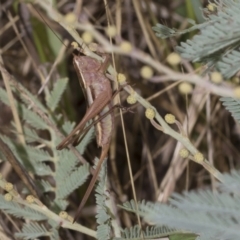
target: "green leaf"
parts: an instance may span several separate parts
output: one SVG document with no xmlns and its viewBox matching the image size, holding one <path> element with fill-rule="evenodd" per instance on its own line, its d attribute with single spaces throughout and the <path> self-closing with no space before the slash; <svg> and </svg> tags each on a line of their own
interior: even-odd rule
<svg viewBox="0 0 240 240">
<path fill-rule="evenodd" d="M 55 188 L 52 186 L 51 185 L 48 181 L 42 180 L 41 179 L 40 184 L 43 188 L 43 191 L 46 192 L 52 192 L 50 191 L 54 192 Z"/>
<path fill-rule="evenodd" d="M 109 225 L 103 224 L 105 225 L 101 225 L 97 226 L 97 239 L 100 240 L 106 240 L 110 239 L 110 233 L 111 229 Z"/>
<path fill-rule="evenodd" d="M 230 112 L 234 119 L 235 118 L 238 123 L 240 123 L 240 100 L 238 99 L 233 98 L 229 97 L 223 97 L 219 99 L 221 100 L 224 107 Z"/>
<path fill-rule="evenodd" d="M 236 194 L 237 192 L 239 195 L 240 178 L 240 171 L 238 170 L 233 169 L 231 172 L 232 173 L 225 173 L 223 176 L 224 181 L 220 184 L 219 183 L 219 187 L 222 191 L 227 192 L 232 194 L 232 193 Z"/>
<path fill-rule="evenodd" d="M 33 101 L 35 105 L 45 113 L 47 112 L 47 110 L 39 100 L 36 96 L 32 95 L 33 94 L 29 92 L 24 86 L 19 83 L 18 84 L 22 89 L 27 96 L 32 100 L 32 103 Z M 27 106 L 29 106 L 29 102 L 24 98 L 22 94 L 21 94 L 17 91 L 15 90 L 17 89 L 13 89 L 19 96 L 25 104 L 25 106 L 29 107 Z"/>
<path fill-rule="evenodd" d="M 84 153 L 85 149 L 90 142 L 91 142 L 95 135 L 94 126 L 85 134 L 85 135 L 81 140 L 80 144 L 76 147 L 78 151 L 82 154 Z M 86 124 L 86 128 L 88 125 L 90 124 Z"/>
<path fill-rule="evenodd" d="M 62 79 L 58 79 L 60 80 L 56 81 L 53 87 L 53 89 L 47 100 L 47 104 L 49 108 L 53 111 L 55 110 L 64 91 L 66 88 L 68 82 L 68 78 L 64 78 Z"/>
<path fill-rule="evenodd" d="M 97 231 L 97 238 L 102 240 L 105 239 L 110 239 L 111 221 L 111 216 L 109 212 L 108 205 L 108 198 L 105 191 L 106 191 L 107 175 L 107 164 L 106 166 L 107 161 L 104 161 L 101 167 L 101 169 L 99 175 L 99 181 L 97 185 L 95 197 L 96 197 L 97 208 L 97 212 L 96 219 L 98 224 Z M 95 161 L 95 168 L 96 166 L 99 160 Z"/>
<path fill-rule="evenodd" d="M 28 158 L 32 159 L 32 161 L 40 162 L 43 161 L 52 161 L 52 157 L 50 156 L 48 152 L 42 149 L 40 149 L 27 145 L 25 146 L 24 147 L 26 152 L 28 156 Z"/>
<path fill-rule="evenodd" d="M 37 114 L 30 110 L 25 107 L 24 104 L 22 104 L 19 102 L 14 101 L 19 111 L 20 116 L 29 123 L 29 124 L 37 129 L 47 129 L 48 127 L 46 123 L 44 122 L 42 118 L 37 115 Z M 0 89 L 0 100 L 4 103 L 9 106 L 9 103 L 6 91 L 1 88 Z"/>
<path fill-rule="evenodd" d="M 22 109 L 22 115 L 23 119 L 27 122 L 33 127 L 37 129 L 44 129 L 42 130 L 48 129 L 48 125 L 44 122 L 44 120 L 35 113 L 32 111 L 28 109 L 23 106 Z"/>
<path fill-rule="evenodd" d="M 61 199 L 55 198 L 54 202 L 57 206 L 59 210 L 65 210 L 69 203 L 67 203 L 69 202 L 63 199 Z"/>
<path fill-rule="evenodd" d="M 149 226 L 145 229 L 139 227 L 139 225 L 136 225 L 128 229 L 129 228 L 127 228 L 121 231 L 121 234 L 122 238 L 114 238 L 114 240 L 126 239 L 131 240 L 138 240 L 147 239 L 145 240 L 160 239 L 166 237 L 167 237 L 174 236 L 175 234 L 179 234 L 176 229 L 169 228 L 165 226 Z M 144 238 L 142 236 L 143 234 Z"/>
<path fill-rule="evenodd" d="M 66 133 L 70 133 L 73 129 L 76 124 L 75 122 L 65 121 L 64 120 L 64 124 L 62 126 L 63 131 Z"/>
<path fill-rule="evenodd" d="M 31 143 L 31 142 L 39 140 L 40 138 L 35 130 L 27 126 L 24 126 L 23 128 L 24 130 L 24 134 L 26 141 Z"/>
<path fill-rule="evenodd" d="M 225 54 L 217 64 L 217 68 L 222 74 L 225 79 L 228 79 L 235 75 L 240 69 L 240 51 L 239 47 L 238 49 L 229 51 Z"/>
<path fill-rule="evenodd" d="M 165 38 L 174 36 L 198 29 L 200 30 L 199 33 L 194 36 L 192 40 L 189 39 L 185 42 L 181 42 L 180 46 L 176 46 L 176 50 L 180 53 L 182 57 L 193 62 L 200 62 L 207 65 L 205 66 L 207 67 L 203 73 L 205 74 L 211 71 L 220 71 L 225 78 L 230 78 L 240 70 L 240 34 L 238 30 L 238 27 L 240 23 L 239 19 L 240 9 L 240 1 L 227 0 L 215 1 L 216 7 L 216 12 L 213 12 L 203 9 L 207 16 L 205 22 L 201 24 L 195 24 L 191 27 L 182 31 L 178 31 L 174 29 L 171 29 L 161 24 L 157 24 L 153 29 L 158 37 Z"/>
<path fill-rule="evenodd" d="M 48 231 L 42 223 L 40 226 L 40 224 L 33 222 L 28 223 L 30 224 L 24 224 L 23 229 L 22 227 L 22 232 L 14 234 L 17 236 L 15 237 L 17 237 L 25 239 L 34 239 L 43 236 L 50 236 L 51 234 L 52 233 Z"/>
<path fill-rule="evenodd" d="M 59 198 L 64 198 L 66 197 L 76 189 L 84 183 L 89 175 L 89 164 L 84 164 L 84 165 L 80 167 L 76 170 L 71 173 L 67 178 L 59 178 L 62 176 L 59 176 L 57 180 L 56 197 Z"/>
<path fill-rule="evenodd" d="M 4 197 L 1 194 L 0 196 L 0 209 L 5 211 L 10 214 L 16 217 L 21 218 L 28 219 L 36 221 L 45 220 L 47 219 L 47 217 L 39 212 L 36 211 L 31 208 L 26 207 L 14 202 L 10 201 L 5 201 Z"/>
</svg>

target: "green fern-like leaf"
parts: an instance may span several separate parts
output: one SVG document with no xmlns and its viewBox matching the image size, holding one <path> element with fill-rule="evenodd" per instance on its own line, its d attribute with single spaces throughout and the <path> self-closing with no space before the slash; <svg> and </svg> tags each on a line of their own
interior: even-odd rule
<svg viewBox="0 0 240 240">
<path fill-rule="evenodd" d="M 56 198 L 61 198 L 61 199 L 66 197 L 73 191 L 83 184 L 87 179 L 87 178 L 89 175 L 89 166 L 88 164 L 84 164 L 84 165 L 80 167 L 76 170 L 74 171 L 66 178 L 65 179 L 61 178 L 61 180 L 57 181 Z"/>
<path fill-rule="evenodd" d="M 76 147 L 78 151 L 82 154 L 83 154 L 87 145 L 91 142 L 95 135 L 94 127 L 92 127 L 85 135 L 81 140 L 81 143 Z M 86 128 L 88 125 L 87 123 Z"/>
<path fill-rule="evenodd" d="M 58 151 L 54 150 L 58 157 L 58 161 L 56 165 L 56 170 L 55 175 L 56 181 L 60 182 L 65 181 L 65 180 L 76 168 L 77 163 L 78 165 L 78 161 L 75 156 L 71 151 L 64 149 L 60 151 Z"/>
<path fill-rule="evenodd" d="M 0 137 L 4 143 L 6 143 L 13 153 L 17 159 L 18 159 L 21 164 L 23 164 L 23 160 L 22 162 L 18 151 L 17 150 L 16 146 L 14 145 L 11 139 L 6 136 L 0 134 Z M 6 161 L 8 160 L 4 158 L 6 157 L 2 158 L 5 159 Z"/>
<path fill-rule="evenodd" d="M 97 239 L 100 240 L 106 240 L 110 239 L 110 234 L 109 234 L 111 230 L 109 225 L 105 224 L 97 226 Z"/>
<path fill-rule="evenodd" d="M 28 109 L 22 104 L 19 102 L 14 101 L 14 102 L 19 110 L 19 113 L 22 118 L 32 126 L 37 129 L 47 129 L 48 127 L 46 123 L 36 114 L 32 111 Z M 0 100 L 5 104 L 9 106 L 9 103 L 6 91 L 1 88 L 0 89 Z"/>
<path fill-rule="evenodd" d="M 108 199 L 106 195 L 106 189 L 107 173 L 107 169 L 106 160 L 102 165 L 101 170 L 99 174 L 99 181 L 96 188 L 96 194 L 95 194 L 97 206 L 97 212 L 96 219 L 98 224 L 97 231 L 97 238 L 102 240 L 107 239 L 105 240 L 110 239 L 111 221 L 111 217 L 108 210 Z M 96 161 L 95 165 L 96 167 L 96 165 L 98 161 Z"/>
<path fill-rule="evenodd" d="M 37 129 L 41 129 L 43 130 L 48 129 L 48 125 L 44 122 L 44 120 L 32 111 L 26 108 L 25 106 L 21 105 L 22 118 L 33 127 Z"/>
<path fill-rule="evenodd" d="M 188 40 L 185 42 L 181 42 L 180 46 L 177 46 L 176 49 L 181 55 L 185 59 L 195 62 L 201 62 L 207 65 L 208 68 L 205 70 L 204 74 L 210 71 L 214 68 L 221 72 L 224 78 L 230 78 L 240 70 L 239 64 L 240 60 L 239 45 L 240 47 L 240 34 L 238 30 L 238 27 L 240 23 L 239 18 L 240 10 L 240 0 L 224 0 L 220 1 L 215 1 L 217 12 L 211 12 L 207 11 L 208 15 L 204 23 L 195 25 L 187 30 L 181 31 L 173 30 L 158 23 L 153 29 L 158 37 L 164 38 L 173 36 L 179 34 L 181 34 L 198 29 L 200 30 L 199 34 L 195 35 L 192 40 Z"/>
<path fill-rule="evenodd" d="M 39 100 L 38 98 L 32 95 L 32 93 L 31 93 L 24 87 L 18 82 L 18 84 L 24 92 L 31 100 L 33 102 L 34 102 L 35 105 L 39 107 L 38 108 L 42 109 L 40 110 L 43 111 L 45 113 L 47 113 L 47 111 L 45 107 L 43 105 Z M 18 94 L 19 96 L 26 105 L 27 107 L 29 104 L 27 100 L 26 102 L 26 100 L 23 96 L 22 94 Z M 15 91 L 14 87 L 13 90 Z"/>
<path fill-rule="evenodd" d="M 0 99 L 4 104 L 9 105 L 8 97 L 6 91 L 4 89 L 0 88 Z"/>
<path fill-rule="evenodd" d="M 62 79 L 58 79 L 60 80 L 56 81 L 53 87 L 53 89 L 47 100 L 47 104 L 51 111 L 54 111 L 56 108 L 63 93 L 66 88 L 68 81 L 67 77 Z"/>
<path fill-rule="evenodd" d="M 219 184 L 219 188 L 225 192 L 237 194 L 239 195 L 240 191 L 239 189 L 240 183 L 240 171 L 238 170 L 232 170 L 230 174 L 226 173 L 223 175 L 224 180 L 222 184 Z"/>
<path fill-rule="evenodd" d="M 22 227 L 22 232 L 14 234 L 16 235 L 16 237 L 22 238 L 27 240 L 28 239 L 34 239 L 43 236 L 50 236 L 52 235 L 50 231 L 48 231 L 42 223 L 40 226 L 40 224 L 33 222 L 28 223 L 30 224 L 24 224 L 23 229 Z"/>
<path fill-rule="evenodd" d="M 122 204 L 124 205 L 120 206 L 118 206 L 126 210 L 127 211 L 136 213 L 137 211 L 136 205 L 134 200 L 129 200 L 131 201 L 128 201 Z M 137 204 L 145 205 L 146 203 L 146 202 L 144 199 L 140 204 L 140 202 Z M 144 214 L 144 212 L 140 212 L 140 214 Z M 140 210 L 139 208 L 138 210 Z"/>
<path fill-rule="evenodd" d="M 30 143 L 34 141 L 38 141 L 40 139 L 37 133 L 34 129 L 33 129 L 29 127 L 25 126 L 23 127 L 24 133 L 24 135 L 27 142 Z"/>
<path fill-rule="evenodd" d="M 68 205 L 69 204 L 67 200 L 63 199 L 55 198 L 54 203 L 56 207 L 57 205 L 59 212 L 61 210 L 65 210 Z"/>
<path fill-rule="evenodd" d="M 207 213 L 210 213 L 225 217 L 230 216 L 230 218 L 234 217 L 238 217 L 238 215 L 240 212 L 240 199 L 237 197 L 235 197 L 225 193 L 219 194 L 221 193 L 217 193 L 213 194 L 210 190 L 206 190 L 206 191 L 191 192 L 185 193 L 182 195 L 177 194 L 173 194 L 173 198 L 170 201 L 171 204 L 182 210 L 199 211 Z"/>
<path fill-rule="evenodd" d="M 50 240 L 59 240 L 60 238 L 58 231 L 58 229 L 54 228 L 50 230 L 51 234 L 50 236 Z"/>
<path fill-rule="evenodd" d="M 156 26 L 152 27 L 152 29 L 156 32 L 156 36 L 160 38 L 164 39 L 175 36 L 184 34 L 192 31 L 201 29 L 207 26 L 208 23 L 196 24 L 192 22 L 190 23 L 194 24 L 193 26 L 187 29 L 179 31 L 178 30 L 169 28 L 164 25 L 157 23 Z"/>
<path fill-rule="evenodd" d="M 40 176 L 44 176 L 51 175 L 52 173 L 52 171 L 50 167 L 44 163 L 35 161 L 35 159 L 27 157 L 32 154 L 28 152 L 28 149 L 31 149 L 32 152 L 31 146 L 30 148 L 23 148 L 25 147 L 18 148 L 18 146 L 14 145 L 14 142 L 7 137 L 2 135 L 0 135 L 0 137 L 8 146 L 12 151 L 15 156 L 19 161 L 21 164 L 25 166 L 28 170 L 33 172 L 37 175 Z M 7 160 L 5 157 L 3 159 Z"/>
<path fill-rule="evenodd" d="M 13 202 L 5 201 L 4 197 L 1 194 L 0 196 L 0 209 L 5 211 L 10 214 L 11 214 L 16 217 L 21 218 L 23 218 L 38 221 L 47 219 L 47 217 L 39 212 L 36 211 L 30 208 L 21 206 L 20 204 Z"/>
<path fill-rule="evenodd" d="M 45 151 L 42 149 L 38 149 L 34 147 L 28 145 L 27 144 L 24 148 L 27 153 L 28 157 L 34 160 L 35 161 L 39 162 L 46 161 L 52 161 L 52 158 L 47 151 Z"/>
<path fill-rule="evenodd" d="M 45 192 L 52 192 L 50 191 L 54 192 L 55 190 L 48 181 L 42 180 L 41 179 L 40 184 L 43 189 L 43 192 L 47 193 Z"/>
<path fill-rule="evenodd" d="M 156 32 L 156 36 L 161 38 L 164 39 L 174 36 L 178 34 L 178 31 L 174 29 L 169 28 L 164 25 L 157 23 L 156 26 L 152 27 L 152 29 Z M 179 34 L 181 34 L 180 32 Z"/>
<path fill-rule="evenodd" d="M 39 176 L 45 176 L 52 175 L 52 171 L 50 167 L 46 164 L 42 163 L 34 163 L 33 165 L 34 173 Z"/>
<path fill-rule="evenodd" d="M 95 130 L 94 132 L 94 127 L 92 127 L 84 136 L 81 140 L 80 144 L 75 148 L 82 154 L 84 153 L 86 147 L 92 140 L 94 136 Z M 65 121 L 62 127 L 63 131 L 66 133 L 70 133 L 73 129 L 75 124 L 73 123 L 68 122 L 70 121 Z M 87 128 L 89 124 L 86 124 L 86 126 Z M 60 141 L 60 139 L 58 143 L 57 141 L 57 145 Z"/>
<path fill-rule="evenodd" d="M 239 196 L 226 193 L 213 193 L 210 191 L 202 191 L 196 192 L 187 192 L 182 195 L 178 194 L 173 194 L 173 199 L 171 199 L 169 205 L 157 203 L 144 202 L 138 203 L 138 213 L 148 222 L 155 224 L 156 226 L 167 225 L 168 227 L 180 229 L 201 235 L 198 239 L 212 239 L 216 240 L 220 239 L 224 240 L 231 239 L 236 239 L 240 238 L 240 233 L 237 226 L 240 224 L 240 203 Z M 229 183 L 233 183 L 233 190 L 237 186 L 239 186 L 240 179 L 239 172 L 234 172 L 232 177 L 228 174 L 224 177 Z M 137 213 L 135 201 L 131 201 L 124 204 L 123 208 L 129 211 Z"/>
<path fill-rule="evenodd" d="M 86 146 L 90 143 L 93 138 L 94 134 L 94 127 L 92 127 L 84 136 L 81 140 L 80 144 L 75 148 L 82 154 L 84 153 Z M 65 133 L 69 133 L 73 130 L 75 123 L 70 123 L 69 121 L 65 121 L 62 127 L 62 128 Z M 59 141 L 55 144 L 58 144 L 60 141 L 60 139 L 57 140 Z M 89 124 L 86 124 L 86 128 L 88 125 Z"/>
<path fill-rule="evenodd" d="M 73 129 L 75 125 L 75 123 L 72 123 L 68 121 L 64 121 L 64 124 L 62 126 L 63 131 L 66 133 L 70 133 Z"/>
<path fill-rule="evenodd" d="M 127 228 L 121 231 L 121 238 L 114 238 L 114 240 L 126 239 L 131 240 L 153 239 L 157 239 L 160 238 L 173 236 L 179 232 L 175 229 L 166 227 L 167 226 L 154 226 L 148 227 L 144 230 L 142 229 L 137 225 L 135 225 L 135 226 L 128 229 Z"/>
<path fill-rule="evenodd" d="M 228 97 L 223 97 L 219 99 L 221 100 L 223 105 L 231 114 L 236 120 L 237 121 L 240 123 L 240 100 L 234 98 Z"/>
<path fill-rule="evenodd" d="M 239 48 L 235 50 L 233 50 L 229 52 L 224 56 L 221 59 L 217 64 L 217 69 L 222 73 L 223 77 L 227 79 L 230 78 L 236 74 L 240 69 L 240 53 Z"/>
<path fill-rule="evenodd" d="M 233 39 L 231 34 L 227 34 L 227 28 L 226 31 L 223 30 L 222 23 L 216 23 L 216 24 L 212 26 L 208 26 L 207 28 L 202 30 L 201 35 L 195 35 L 193 39 L 194 40 L 189 40 L 188 39 L 186 43 L 181 43 L 181 45 L 176 48 L 180 53 L 183 58 L 190 60 L 194 62 L 199 62 L 203 60 L 210 55 L 217 54 L 215 53 L 219 53 L 220 49 L 221 51 L 237 43 L 240 39 L 240 34 Z M 233 31 L 232 35 L 237 35 L 238 33 Z"/>
</svg>

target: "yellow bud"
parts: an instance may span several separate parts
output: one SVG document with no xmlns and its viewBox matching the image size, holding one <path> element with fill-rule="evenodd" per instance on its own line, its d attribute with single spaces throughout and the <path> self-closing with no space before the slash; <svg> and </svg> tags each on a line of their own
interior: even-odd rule
<svg viewBox="0 0 240 240">
<path fill-rule="evenodd" d="M 127 98 L 127 102 L 130 104 L 134 104 L 138 101 L 137 100 L 134 95 L 131 94 L 131 96 L 130 94 Z"/>
<path fill-rule="evenodd" d="M 10 193 L 6 193 L 4 196 L 5 201 L 12 201 L 13 197 Z"/>
<path fill-rule="evenodd" d="M 117 79 L 120 85 L 121 84 L 122 84 L 126 82 L 126 76 L 124 74 L 120 73 L 117 74 Z"/>
<path fill-rule="evenodd" d="M 109 37 L 113 37 L 116 36 L 117 32 L 116 26 L 112 25 L 111 25 L 107 27 L 105 31 L 106 33 Z"/>
<path fill-rule="evenodd" d="M 68 215 L 69 214 L 65 211 L 61 211 L 59 214 L 60 217 L 64 219 L 67 219 Z"/>
<path fill-rule="evenodd" d="M 153 109 L 149 108 L 147 108 L 145 112 L 145 116 L 149 119 L 153 119 L 155 116 L 155 111 Z"/>
<path fill-rule="evenodd" d="M 223 79 L 222 80 L 222 76 L 220 72 L 212 72 L 210 76 L 211 81 L 217 84 L 221 83 Z"/>
<path fill-rule="evenodd" d="M 93 37 L 91 33 L 87 31 L 83 33 L 82 36 L 83 41 L 88 44 L 92 42 L 93 41 Z"/>
<path fill-rule="evenodd" d="M 189 152 L 186 148 L 182 148 L 179 153 L 179 155 L 183 158 L 187 158 L 189 156 Z"/>
<path fill-rule="evenodd" d="M 209 3 L 207 6 L 207 9 L 212 12 L 213 12 L 217 9 L 217 5 L 213 3 Z"/>
<path fill-rule="evenodd" d="M 29 195 L 26 197 L 26 201 L 29 203 L 33 203 L 35 201 L 35 197 L 33 195 Z"/>
<path fill-rule="evenodd" d="M 181 60 L 181 58 L 179 54 L 174 52 L 170 54 L 169 54 L 167 58 L 168 59 L 166 59 L 169 64 L 174 66 L 175 65 L 179 64 Z"/>
<path fill-rule="evenodd" d="M 152 77 L 153 75 L 153 69 L 151 67 L 147 66 L 143 66 L 140 71 L 141 76 L 144 78 L 148 79 Z"/>
<path fill-rule="evenodd" d="M 165 121 L 169 124 L 174 124 L 176 120 L 174 115 L 170 114 L 166 114 L 165 117 Z"/>
<path fill-rule="evenodd" d="M 69 13 L 65 15 L 65 20 L 67 23 L 72 24 L 76 22 L 77 20 L 76 16 L 73 12 L 69 12 Z"/>
<path fill-rule="evenodd" d="M 77 49 L 79 47 L 77 42 L 73 41 L 71 44 L 71 46 L 75 49 Z"/>
<path fill-rule="evenodd" d="M 236 98 L 240 98 L 240 87 L 236 87 L 233 91 L 233 93 Z"/>
<path fill-rule="evenodd" d="M 204 157 L 202 153 L 198 152 L 194 155 L 194 160 L 199 163 L 202 163 L 204 159 Z"/>
<path fill-rule="evenodd" d="M 193 88 L 192 89 L 192 85 L 187 82 L 182 82 L 184 83 L 180 83 L 178 87 L 178 88 L 180 92 L 180 93 L 184 94 L 188 94 L 191 93 Z"/>
<path fill-rule="evenodd" d="M 132 51 L 132 47 L 131 43 L 127 41 L 123 41 L 122 43 L 121 41 L 120 47 L 123 51 L 127 53 Z"/>
<path fill-rule="evenodd" d="M 9 182 L 5 183 L 4 189 L 9 192 L 9 191 L 13 190 L 13 184 Z"/>
</svg>

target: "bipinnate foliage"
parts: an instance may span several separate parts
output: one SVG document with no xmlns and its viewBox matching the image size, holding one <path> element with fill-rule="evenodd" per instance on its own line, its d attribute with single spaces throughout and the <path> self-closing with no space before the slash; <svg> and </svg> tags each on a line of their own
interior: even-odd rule
<svg viewBox="0 0 240 240">
<path fill-rule="evenodd" d="M 127 239 L 136 239 L 134 240 L 140 239 L 138 240 L 145 239 L 156 239 L 163 238 L 167 236 L 174 236 L 175 234 L 179 234 L 179 233 L 176 229 L 172 228 L 169 228 L 165 226 L 151 226 L 153 227 L 148 226 L 145 230 L 141 229 L 137 224 L 129 229 L 126 229 L 122 230 L 121 234 L 122 238 L 114 238 L 114 240 Z M 191 234 L 192 239 L 193 240 L 196 238 L 196 235 Z M 190 235 L 190 234 L 186 234 L 185 237 L 188 235 Z"/>
<path fill-rule="evenodd" d="M 97 227 L 97 239 L 101 240 L 110 239 L 111 225 L 111 220 L 110 209 L 108 208 L 108 204 L 109 198 L 107 194 L 107 168 L 106 161 L 105 161 L 102 166 L 99 176 L 99 181 L 96 188 L 96 195 L 95 193 L 97 208 L 97 213 L 96 217 L 98 226 Z"/>
<path fill-rule="evenodd" d="M 158 226 L 166 225 L 166 226 L 174 228 L 182 231 L 195 233 L 200 236 L 196 239 L 201 239 L 232 240 L 240 238 L 239 226 L 240 222 L 240 200 L 239 195 L 234 196 L 234 194 L 214 192 L 201 190 L 197 192 L 187 192 L 182 195 L 178 194 L 173 194 L 169 204 L 154 203 L 142 201 L 141 203 L 138 203 L 138 213 L 143 217 L 145 221 Z M 126 211 L 136 212 L 136 206 L 133 200 L 124 204 L 123 207 Z M 239 179 L 239 172 L 238 177 Z"/>
<path fill-rule="evenodd" d="M 58 239 L 61 237 L 58 235 L 58 231 L 55 229 L 53 229 L 47 230 L 43 224 L 39 224 L 34 222 L 29 223 L 31 224 L 24 224 L 23 228 L 21 233 L 16 233 L 16 237 L 23 239 L 36 239 L 36 238 L 45 236 L 52 240 Z"/>
<path fill-rule="evenodd" d="M 22 121 L 26 145 L 19 145 L 17 141 L 6 136 L 0 135 L 1 139 L 7 144 L 19 162 L 28 171 L 32 172 L 39 179 L 37 184 L 42 193 L 46 194 L 50 192 L 54 192 L 54 199 L 49 200 L 47 207 L 57 214 L 61 210 L 65 210 L 68 205 L 67 197 L 76 189 L 84 183 L 89 175 L 89 164 L 84 164 L 78 167 L 79 161 L 72 151 L 67 150 L 57 151 L 56 148 L 61 139 L 58 134 L 49 124 L 49 122 L 54 125 L 60 120 L 61 115 L 56 115 L 55 111 L 59 103 L 61 96 L 66 88 L 68 81 L 66 78 L 60 79 L 54 84 L 53 89 L 46 98 L 46 107 L 35 97 L 22 86 L 18 82 L 18 89 L 12 88 L 18 98 L 23 101 L 15 100 L 14 103 L 18 110 L 19 115 Z M 9 202 L 4 200 L 3 196 L 0 195 L 0 209 L 17 217 L 35 221 L 50 220 L 47 222 L 51 225 L 50 219 L 45 215 L 30 208 L 21 206 L 21 204 L 14 201 Z M 26 224 L 17 236 L 26 239 L 34 239 L 41 236 L 48 236 L 52 239 L 59 239 L 57 225 L 48 230 L 49 226 L 32 222 L 30 224 Z M 90 130 L 86 135 L 78 148 L 83 153 L 87 145 L 92 138 L 93 130 Z M 10 106 L 6 91 L 0 87 L 0 101 Z M 63 126 L 63 131 L 68 133 L 73 129 L 73 125 L 66 121 Z M 42 137 L 43 135 L 41 130 L 48 131 L 50 138 L 46 139 Z M 1 158 L 6 160 L 5 156 Z"/>
<path fill-rule="evenodd" d="M 40 221 L 48 219 L 46 218 L 48 217 L 42 214 L 43 213 L 38 212 L 33 209 L 26 207 L 23 208 L 20 204 L 17 203 L 12 201 L 8 202 L 5 201 L 3 196 L 1 194 L 0 196 L 0 209 L 5 211 L 15 216 L 15 217 L 29 219 L 35 221 Z"/>
<path fill-rule="evenodd" d="M 238 170 L 232 170 L 230 174 L 226 173 L 223 175 L 224 181 L 219 187 L 221 190 L 222 191 L 232 194 L 236 194 L 236 196 L 239 196 L 240 194 L 240 187 L 239 189 L 240 183 L 240 171 Z"/>
<path fill-rule="evenodd" d="M 240 100 L 235 98 L 227 97 L 223 97 L 219 99 L 223 102 L 223 105 L 231 114 L 235 120 L 239 123 L 240 123 Z"/>
<path fill-rule="evenodd" d="M 158 23 L 153 29 L 158 37 L 163 38 L 171 37 L 177 35 L 186 33 L 195 30 L 199 30 L 199 33 L 194 36 L 192 40 L 189 39 L 185 42 L 181 42 L 180 46 L 177 46 L 176 49 L 181 55 L 185 59 L 195 62 L 199 62 L 205 64 L 206 68 L 202 74 L 206 74 L 215 71 L 220 72 L 225 79 L 229 79 L 239 72 L 240 68 L 240 33 L 239 29 L 240 21 L 240 0 L 223 0 L 219 1 L 215 0 L 210 2 L 215 6 L 215 11 L 209 11 L 208 9 L 204 9 L 203 14 L 205 14 L 205 22 L 200 24 L 196 24 L 192 21 L 193 26 L 186 30 L 180 31 L 175 30 Z M 239 108 L 240 110 L 239 100 L 228 97 L 221 98 L 221 100 L 228 111 L 229 110 L 234 118 L 239 122 Z"/>
<path fill-rule="evenodd" d="M 240 68 L 240 55 L 239 51 L 240 43 L 240 34 L 238 29 L 240 22 L 239 16 L 240 12 L 240 0 L 223 0 L 221 1 L 213 1 L 216 7 L 216 11 L 212 12 L 207 9 L 204 9 L 205 18 L 205 22 L 200 24 L 196 24 L 191 20 L 193 27 L 183 31 L 179 31 L 169 28 L 158 23 L 153 29 L 158 37 L 165 38 L 189 32 L 195 30 L 199 30 L 199 34 L 195 35 L 192 40 L 189 39 L 185 42 L 181 42 L 180 46 L 177 46 L 176 49 L 181 55 L 185 59 L 195 62 L 200 62 L 208 65 L 210 72 L 214 69 L 220 71 L 225 78 L 229 78 L 235 74 Z"/>
</svg>

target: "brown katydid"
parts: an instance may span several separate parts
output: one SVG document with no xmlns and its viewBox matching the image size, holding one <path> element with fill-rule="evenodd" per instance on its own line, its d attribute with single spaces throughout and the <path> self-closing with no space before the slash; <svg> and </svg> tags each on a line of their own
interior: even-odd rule
<svg viewBox="0 0 240 240">
<path fill-rule="evenodd" d="M 74 55 L 73 59 L 73 63 L 86 99 L 88 103 L 88 108 L 84 116 L 80 122 L 75 128 L 57 147 L 58 150 L 65 148 L 70 144 L 74 146 L 79 144 L 81 135 L 84 128 L 87 122 L 92 119 L 98 120 L 95 126 L 97 145 L 102 148 L 100 157 L 96 168 L 90 183 L 84 196 L 79 206 L 74 218 L 74 223 L 79 216 L 80 212 L 85 204 L 93 188 L 97 178 L 103 161 L 106 157 L 108 153 L 112 133 L 114 125 L 114 117 L 112 109 L 113 108 L 112 99 L 115 95 L 113 92 L 110 82 L 110 80 L 106 77 L 105 72 L 109 64 L 109 56 L 105 54 L 105 58 L 102 63 L 97 60 L 93 58 L 88 56 Z"/>
</svg>

